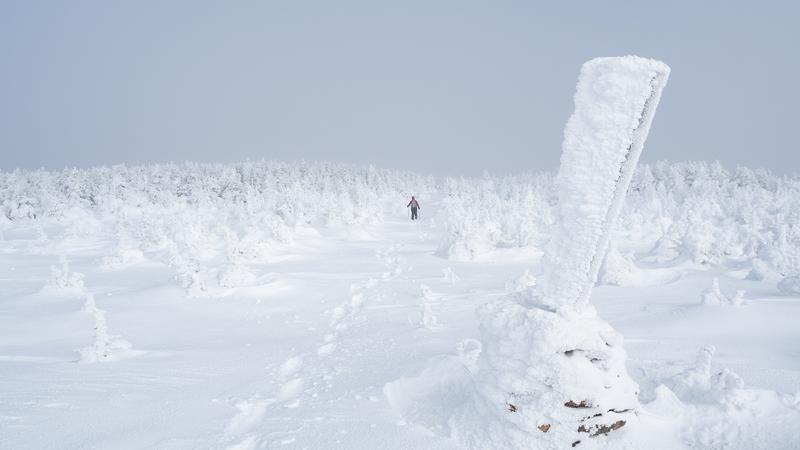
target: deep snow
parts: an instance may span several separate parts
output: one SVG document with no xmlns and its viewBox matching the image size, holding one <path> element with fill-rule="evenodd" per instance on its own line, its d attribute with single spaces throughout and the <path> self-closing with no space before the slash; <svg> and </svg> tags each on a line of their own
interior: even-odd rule
<svg viewBox="0 0 800 450">
<path fill-rule="evenodd" d="M 542 255 L 536 246 L 488 250 L 472 261 L 453 261 L 435 255 L 445 223 L 439 198 L 422 198 L 422 220 L 413 224 L 404 215 L 402 197 L 381 223 L 295 229 L 292 244 L 272 247 L 267 258 L 242 264 L 253 277 L 252 282 L 235 288 L 217 288 L 206 296 L 193 296 L 175 280 L 176 269 L 148 253 L 123 268 L 109 267 L 103 260 L 118 251 L 118 236 L 113 226 L 82 232 L 61 220 L 16 220 L 3 225 L 0 257 L 0 448 L 454 448 L 456 442 L 446 437 L 448 416 L 459 413 L 464 378 L 480 344 L 475 308 L 529 283 Z M 685 260 L 667 263 L 635 261 L 634 285 L 596 287 L 592 301 L 601 316 L 625 337 L 628 371 L 641 388 L 640 423 L 608 439 L 614 448 L 796 448 L 800 439 L 800 331 L 796 325 L 800 296 L 780 293 L 775 282 L 746 279 L 750 269 L 730 267 L 709 268 Z M 743 306 L 705 305 L 702 296 L 716 278 L 729 297 L 738 289 L 745 290 Z M 384 386 L 403 378 L 417 396 L 421 379 L 436 398 L 404 396 L 400 388 L 389 394 L 402 397 L 392 409 Z M 110 341 L 131 344 L 108 350 L 114 361 L 83 363 L 82 350 L 101 348 Z M 641 251 L 641 241 L 614 239 L 619 252 Z M 222 255 L 219 242 L 211 242 L 206 251 Z M 63 272 L 62 255 L 68 260 L 67 274 Z M 428 430 L 413 422 L 431 424 Z M 99 328 L 97 311 L 103 312 Z"/>
</svg>

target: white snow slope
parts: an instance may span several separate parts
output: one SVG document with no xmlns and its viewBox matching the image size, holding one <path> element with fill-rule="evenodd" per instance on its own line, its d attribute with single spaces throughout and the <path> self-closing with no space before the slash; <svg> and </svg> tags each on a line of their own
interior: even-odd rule
<svg viewBox="0 0 800 450">
<path fill-rule="evenodd" d="M 449 424 L 463 410 L 464 390 L 481 347 L 476 308 L 535 282 L 548 224 L 520 214 L 548 217 L 551 176 L 509 179 L 437 180 L 386 172 L 358 179 L 362 192 L 329 186 L 317 190 L 321 202 L 332 201 L 348 211 L 309 212 L 315 198 L 306 182 L 242 194 L 248 201 L 233 209 L 230 188 L 203 187 L 219 194 L 219 200 L 171 204 L 164 198 L 191 198 L 199 192 L 167 195 L 138 189 L 156 183 L 145 169 L 141 185 L 127 177 L 123 196 L 115 178 L 107 184 L 118 193 L 106 197 L 29 186 L 49 182 L 47 173 L 2 174 L 0 185 L 5 214 L 0 214 L 0 449 L 215 448 L 248 449 L 269 448 L 457 448 Z M 645 167 L 636 176 L 591 303 L 625 340 L 628 373 L 641 388 L 638 422 L 578 447 L 774 449 L 800 448 L 800 293 L 787 287 L 797 274 L 796 182 L 742 170 L 732 173 L 703 164 Z M 409 222 L 404 206 L 415 183 L 423 207 L 421 221 Z M 187 166 L 183 172 L 206 184 L 209 167 Z M 517 212 L 519 203 L 540 205 L 538 211 Z M 327 189 L 341 194 L 333 199 L 324 195 Z M 45 199 L 45 193 L 74 200 Z"/>
</svg>

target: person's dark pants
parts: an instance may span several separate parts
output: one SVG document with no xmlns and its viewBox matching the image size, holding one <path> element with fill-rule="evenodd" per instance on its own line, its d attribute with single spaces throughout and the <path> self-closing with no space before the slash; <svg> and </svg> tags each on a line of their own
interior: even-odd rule
<svg viewBox="0 0 800 450">
<path fill-rule="evenodd" d="M 418 216 L 417 212 L 417 208 L 413 207 L 411 209 L 411 219 L 413 220 L 417 220 Z"/>
</svg>

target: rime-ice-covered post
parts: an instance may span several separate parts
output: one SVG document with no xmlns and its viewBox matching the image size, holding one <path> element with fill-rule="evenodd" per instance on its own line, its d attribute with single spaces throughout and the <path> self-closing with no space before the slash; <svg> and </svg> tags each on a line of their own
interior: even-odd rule
<svg viewBox="0 0 800 450">
<path fill-rule="evenodd" d="M 591 60 L 582 66 L 575 97 L 575 110 L 566 125 L 561 164 L 557 179 L 558 197 L 556 224 L 542 260 L 542 272 L 535 287 L 511 297 L 488 303 L 479 309 L 483 347 L 476 376 L 479 395 L 475 410 L 483 411 L 480 429 L 466 423 L 460 431 L 468 445 L 516 448 L 560 448 L 578 445 L 587 439 L 603 436 L 626 425 L 635 418 L 638 407 L 638 386 L 627 374 L 621 336 L 599 317 L 588 301 L 607 247 L 611 230 L 619 212 L 669 74 L 668 66 L 655 60 L 627 56 Z M 487 420 L 486 411 L 497 420 Z"/>
<path fill-rule="evenodd" d="M 542 261 L 543 274 L 541 278 L 538 302 L 552 308 L 587 303 L 608 245 L 610 231 L 618 215 L 651 125 L 661 94 L 669 74 L 669 67 L 660 61 L 629 56 L 625 57 L 598 58 L 585 63 L 582 68 L 575 97 L 575 110 L 565 126 L 561 163 L 557 179 L 559 200 L 555 229 Z"/>
</svg>

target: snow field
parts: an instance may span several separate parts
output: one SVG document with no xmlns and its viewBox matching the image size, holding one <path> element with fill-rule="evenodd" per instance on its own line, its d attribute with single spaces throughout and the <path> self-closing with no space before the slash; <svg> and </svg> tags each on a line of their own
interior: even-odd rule
<svg viewBox="0 0 800 450">
<path fill-rule="evenodd" d="M 43 207 L 44 192 L 62 193 L 90 178 L 97 192 L 113 191 L 113 181 L 91 172 L 1 174 L 4 183 L 13 178 L 33 194 L 27 208 L 5 183 L 0 193 L 13 217 L 0 216 L 0 448 L 456 448 L 463 439 L 451 418 L 466 413 L 485 345 L 475 309 L 536 284 L 553 206 L 551 175 L 442 180 L 378 172 L 363 185 L 377 191 L 377 215 L 363 215 L 354 222 L 327 219 L 335 207 L 282 214 L 264 207 L 275 199 L 237 201 L 231 192 L 248 190 L 233 182 L 219 200 L 195 201 L 202 188 L 137 194 L 144 185 L 127 185 L 124 196 L 92 201 L 79 190 Z M 797 246 L 793 207 L 799 199 L 796 181 L 741 168 L 729 172 L 713 164 L 662 164 L 639 169 L 611 241 L 625 262 L 606 260 L 606 272 L 591 298 L 599 314 L 624 338 L 627 372 L 640 389 L 637 425 L 608 435 L 610 448 L 792 448 L 800 439 L 800 367 L 798 357 L 800 296 L 790 288 Z M 442 242 L 451 242 L 452 222 L 480 228 L 483 220 L 498 223 L 498 234 L 476 246 L 468 258 L 442 258 Z M 81 362 L 81 349 L 96 349 L 98 321 L 93 309 L 102 310 L 107 334 L 128 341 L 136 352 L 98 363 Z M 186 165 L 170 169 L 211 186 L 218 175 L 236 173 L 233 168 Z M 416 184 L 425 213 L 418 224 L 406 220 L 404 183 Z M 741 306 L 703 304 L 703 293 L 715 284 L 727 299 L 744 290 Z M 450 206 L 458 194 L 479 219 L 473 224 Z M 49 177 L 62 177 L 77 184 L 35 184 Z M 436 319 L 436 327 L 424 327 L 425 303 Z M 241 270 L 253 276 L 223 280 L 222 274 Z M 125 169 L 151 177 L 164 168 Z M 715 348 L 699 361 L 696 355 L 709 345 Z M 521 212 L 515 202 L 540 208 Z M 37 211 L 37 219 L 20 215 L 22 210 Z M 303 168 L 279 165 L 290 174 Z M 541 222 L 524 225 L 526 216 Z"/>
</svg>

